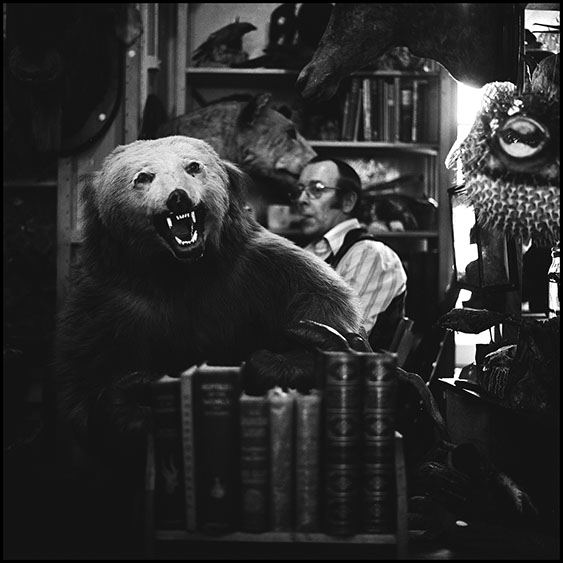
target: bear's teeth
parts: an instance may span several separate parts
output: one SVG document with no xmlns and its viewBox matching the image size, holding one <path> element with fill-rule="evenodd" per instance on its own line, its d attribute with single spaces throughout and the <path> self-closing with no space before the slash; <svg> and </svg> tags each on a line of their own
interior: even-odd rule
<svg viewBox="0 0 563 563">
<path fill-rule="evenodd" d="M 197 231 L 194 231 L 194 232 L 190 240 L 188 241 L 183 240 L 177 237 L 175 237 L 175 241 L 176 240 L 178 244 L 183 245 L 188 245 L 192 244 L 197 240 L 198 236 Z"/>
<path fill-rule="evenodd" d="M 170 217 L 168 217 L 166 218 L 169 228 L 171 229 L 173 225 L 172 221 Z"/>
<path fill-rule="evenodd" d="M 196 222 L 196 216 L 194 211 L 192 211 L 191 214 L 191 218 L 194 223 Z"/>
</svg>

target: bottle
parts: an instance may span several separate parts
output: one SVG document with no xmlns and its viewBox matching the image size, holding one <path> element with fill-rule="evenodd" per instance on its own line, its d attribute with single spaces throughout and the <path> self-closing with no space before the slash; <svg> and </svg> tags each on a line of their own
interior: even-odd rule
<svg viewBox="0 0 563 563">
<path fill-rule="evenodd" d="M 552 261 L 548 271 L 548 318 L 552 318 L 560 315 L 560 245 L 553 247 L 551 252 L 552 256 Z"/>
</svg>

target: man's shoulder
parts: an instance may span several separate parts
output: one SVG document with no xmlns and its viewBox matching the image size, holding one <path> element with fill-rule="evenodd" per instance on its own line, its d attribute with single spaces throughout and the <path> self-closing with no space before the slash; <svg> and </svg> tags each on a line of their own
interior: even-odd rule
<svg viewBox="0 0 563 563">
<path fill-rule="evenodd" d="M 341 259 L 345 256 L 352 258 L 361 255 L 365 258 L 371 256 L 384 256 L 387 260 L 395 261 L 402 264 L 402 262 L 398 254 L 384 242 L 378 239 L 375 235 L 371 234 L 365 229 L 359 228 L 356 232 L 350 231 L 350 238 L 344 242 L 341 248 Z"/>
</svg>

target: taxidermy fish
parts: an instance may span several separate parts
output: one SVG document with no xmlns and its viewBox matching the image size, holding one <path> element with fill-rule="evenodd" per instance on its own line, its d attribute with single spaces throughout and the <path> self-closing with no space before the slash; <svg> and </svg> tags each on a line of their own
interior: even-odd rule
<svg viewBox="0 0 563 563">
<path fill-rule="evenodd" d="M 446 161 L 446 166 L 451 169 L 460 158 L 466 189 L 466 196 L 475 209 L 478 221 L 481 225 L 503 231 L 507 235 L 520 238 L 524 244 L 534 241 L 538 246 L 555 245 L 560 239 L 560 157 L 559 124 L 560 120 L 559 99 L 559 54 L 543 59 L 534 72 L 531 82 L 520 94 L 511 82 L 492 82 L 484 87 L 481 107 L 467 137 L 458 145 L 453 147 Z"/>
</svg>

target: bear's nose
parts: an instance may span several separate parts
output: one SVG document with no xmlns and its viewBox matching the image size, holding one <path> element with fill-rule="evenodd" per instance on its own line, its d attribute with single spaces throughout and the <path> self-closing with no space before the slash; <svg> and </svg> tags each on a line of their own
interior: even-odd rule
<svg viewBox="0 0 563 563">
<path fill-rule="evenodd" d="M 169 196 L 167 200 L 166 205 L 172 212 L 176 214 L 180 214 L 189 211 L 193 209 L 194 205 L 192 201 L 184 190 L 176 189 Z"/>
</svg>

